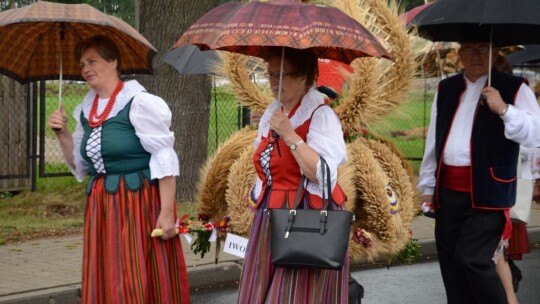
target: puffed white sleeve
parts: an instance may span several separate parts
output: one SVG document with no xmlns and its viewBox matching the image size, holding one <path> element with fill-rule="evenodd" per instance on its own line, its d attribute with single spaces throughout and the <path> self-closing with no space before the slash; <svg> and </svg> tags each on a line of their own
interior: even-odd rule
<svg viewBox="0 0 540 304">
<path fill-rule="evenodd" d="M 82 103 L 75 108 L 73 112 L 73 116 L 77 123 L 74 131 L 72 135 L 73 141 L 73 145 L 74 167 L 68 164 L 72 173 L 80 183 L 85 178 L 88 173 L 88 164 L 83 158 L 80 152 L 81 144 L 84 133 L 84 130 L 82 126 L 80 121 L 80 117 L 82 110 Z"/>
<path fill-rule="evenodd" d="M 540 146 L 540 124 L 540 109 L 533 91 L 524 83 L 521 86 L 517 93 L 514 105 L 509 105 L 505 114 L 501 118 L 503 119 L 505 127 L 505 137 L 518 143 L 522 146 L 533 148 Z"/>
<path fill-rule="evenodd" d="M 431 113 L 430 118 L 430 123 L 428 129 L 425 148 L 422 162 L 420 167 L 419 174 L 419 180 L 417 186 L 419 192 L 424 195 L 433 195 L 435 190 L 436 181 L 435 174 L 437 167 L 435 145 L 436 138 L 435 137 L 436 128 L 437 108 L 437 101 L 438 93 L 436 93 L 432 105 Z"/>
<path fill-rule="evenodd" d="M 326 160 L 330 170 L 332 189 L 334 188 L 337 181 L 337 169 L 339 166 L 347 161 L 346 148 L 341 124 L 335 112 L 329 107 L 323 106 L 316 110 L 312 118 L 309 131 L 307 135 L 307 144 Z M 322 182 L 322 173 L 319 160 L 317 164 L 317 179 Z"/>
<path fill-rule="evenodd" d="M 151 154 L 149 165 L 152 179 L 159 179 L 168 176 L 179 176 L 179 162 L 178 157 L 174 149 L 174 133 L 170 130 L 171 124 L 172 114 L 168 106 L 162 98 L 148 93 L 139 93 L 133 98 L 129 116 L 136 133 L 144 149 Z"/>
</svg>

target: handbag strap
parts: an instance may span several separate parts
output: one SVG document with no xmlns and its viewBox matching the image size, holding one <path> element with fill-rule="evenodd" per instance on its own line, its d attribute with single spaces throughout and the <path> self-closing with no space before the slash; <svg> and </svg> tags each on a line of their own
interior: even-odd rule
<svg viewBox="0 0 540 304">
<path fill-rule="evenodd" d="M 322 177 L 323 181 L 322 194 L 322 204 L 321 209 L 327 210 L 329 205 L 331 194 L 331 186 L 330 169 L 327 163 L 323 157 L 320 157 Z M 304 175 L 302 175 L 302 178 L 298 187 L 295 197 L 292 209 L 297 209 L 299 204 L 300 200 L 301 193 L 304 187 L 305 182 L 307 181 L 307 177 Z M 324 185 L 326 182 L 326 187 L 328 195 L 326 194 Z"/>
<path fill-rule="evenodd" d="M 322 208 L 328 210 L 329 204 L 330 206 L 331 190 L 331 182 L 330 169 L 326 161 L 323 157 L 320 157 L 323 183 L 322 196 Z M 326 183 L 326 188 L 327 192 L 324 191 L 324 183 Z"/>
</svg>

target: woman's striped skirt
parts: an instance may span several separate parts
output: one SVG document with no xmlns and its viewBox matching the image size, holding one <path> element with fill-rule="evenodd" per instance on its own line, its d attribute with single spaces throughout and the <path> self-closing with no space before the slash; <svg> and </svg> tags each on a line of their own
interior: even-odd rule
<svg viewBox="0 0 540 304">
<path fill-rule="evenodd" d="M 512 223 L 512 235 L 509 240 L 509 244 L 506 252 L 507 258 L 515 260 L 522 260 L 522 255 L 526 253 L 530 253 L 530 245 L 529 240 L 527 234 L 526 224 L 516 223 Z"/>
<path fill-rule="evenodd" d="M 104 188 L 104 177 L 95 179 L 87 204 L 85 216 L 82 297 L 82 303 L 190 303 L 186 268 L 180 238 L 164 241 L 159 238 L 151 238 L 150 234 L 154 227 L 160 211 L 159 190 L 158 186 L 147 181 L 136 191 L 126 189 L 124 183 L 120 181 L 120 189 L 115 193 L 107 193 Z"/>
<path fill-rule="evenodd" d="M 274 267 L 271 262 L 269 217 L 265 211 L 267 202 L 263 201 L 257 210 L 247 248 L 240 284 L 238 302 L 244 304 L 277 303 L 284 304 L 289 303 L 294 304 L 307 303 L 312 304 L 321 303 L 348 303 L 348 287 L 349 265 L 347 257 L 342 271 L 321 269 L 303 268 L 292 268 Z"/>
</svg>

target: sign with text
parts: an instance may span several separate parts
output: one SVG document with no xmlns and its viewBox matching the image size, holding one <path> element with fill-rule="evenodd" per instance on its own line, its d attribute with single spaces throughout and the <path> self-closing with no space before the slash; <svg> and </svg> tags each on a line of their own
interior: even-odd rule
<svg viewBox="0 0 540 304">
<path fill-rule="evenodd" d="M 231 233 L 227 233 L 227 236 L 224 245 L 224 252 L 230 254 L 243 258 L 245 257 L 245 253 L 247 249 L 248 239 Z"/>
</svg>

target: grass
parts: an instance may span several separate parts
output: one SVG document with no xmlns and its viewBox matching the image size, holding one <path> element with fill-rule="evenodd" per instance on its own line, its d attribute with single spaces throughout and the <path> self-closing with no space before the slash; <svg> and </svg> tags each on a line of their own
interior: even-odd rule
<svg viewBox="0 0 540 304">
<path fill-rule="evenodd" d="M 233 93 L 225 87 L 215 87 L 212 96 L 209 119 L 210 123 L 208 137 L 208 155 L 212 155 L 220 144 L 223 142 L 242 126 L 241 119 L 242 115 L 241 108 L 238 104 Z"/>
<path fill-rule="evenodd" d="M 86 200 L 85 189 L 86 182 L 78 183 L 75 178 L 71 177 L 37 178 L 37 192 L 23 191 L 17 194 L 0 192 L 0 244 L 43 237 L 81 233 L 83 228 L 83 217 Z M 424 103 L 424 92 L 414 92 L 409 94 L 407 102 L 385 120 L 370 127 L 370 131 L 394 142 L 402 152 L 405 157 L 421 159 L 423 152 L 423 141 L 424 123 L 429 123 L 430 108 L 433 93 L 428 94 L 425 98 L 428 102 Z M 208 140 L 209 156 L 214 153 L 218 145 L 224 141 L 239 128 L 241 114 L 234 95 L 222 87 L 218 87 L 214 93 L 211 106 Z M 72 96 L 63 100 L 68 116 L 74 108 L 82 99 L 87 89 L 86 85 L 68 84 L 64 88 L 65 96 Z M 56 109 L 57 101 L 57 87 L 47 88 L 47 98 L 46 117 Z M 177 204 L 179 216 L 187 213 L 194 217 L 197 217 L 197 204 L 190 202 Z M 46 164 L 46 173 L 59 172 L 69 172 L 64 164 Z M 421 161 L 411 161 L 416 173 Z M 74 130 L 75 122 L 71 119 L 70 129 Z M 52 132 L 45 135 L 53 137 Z"/>
<path fill-rule="evenodd" d="M 398 147 L 404 157 L 410 161 L 416 174 L 419 169 L 425 144 L 424 139 L 424 135 L 427 131 L 431 110 L 431 102 L 434 96 L 434 92 L 429 92 L 425 97 L 423 92 L 411 92 L 408 96 L 408 101 L 400 106 L 395 112 L 389 115 L 382 121 L 377 123 L 370 128 L 371 132 L 391 141 Z"/>
<path fill-rule="evenodd" d="M 36 192 L 24 191 L 16 195 L 0 198 L 0 244 L 16 241 L 41 237 L 78 233 L 82 232 L 85 196 L 84 185 L 77 183 L 73 177 L 58 177 L 60 178 L 38 179 Z"/>
<path fill-rule="evenodd" d="M 54 178 L 39 178 L 37 182 L 37 192 L 25 191 L 20 193 L 0 196 L 0 245 L 13 242 L 38 238 L 78 234 L 83 232 L 83 221 L 86 202 L 86 181 L 80 183 L 73 177 L 56 177 Z M 196 217 L 197 213 L 196 203 L 182 203 L 177 205 L 177 212 L 180 216 L 186 213 Z"/>
<path fill-rule="evenodd" d="M 63 83 L 62 101 L 68 120 L 68 129 L 73 131 L 75 129 L 76 123 L 72 116 L 73 111 L 78 104 L 82 101 L 88 90 L 88 86 L 85 84 Z M 48 81 L 46 85 L 45 93 L 46 97 L 45 112 L 46 110 L 45 117 L 48 118 L 52 112 L 58 109 L 59 98 L 58 85 L 56 82 Z M 46 127 L 45 132 L 47 137 L 53 138 L 55 137 L 53 131 Z M 40 116 L 38 113 L 38 120 Z"/>
</svg>

